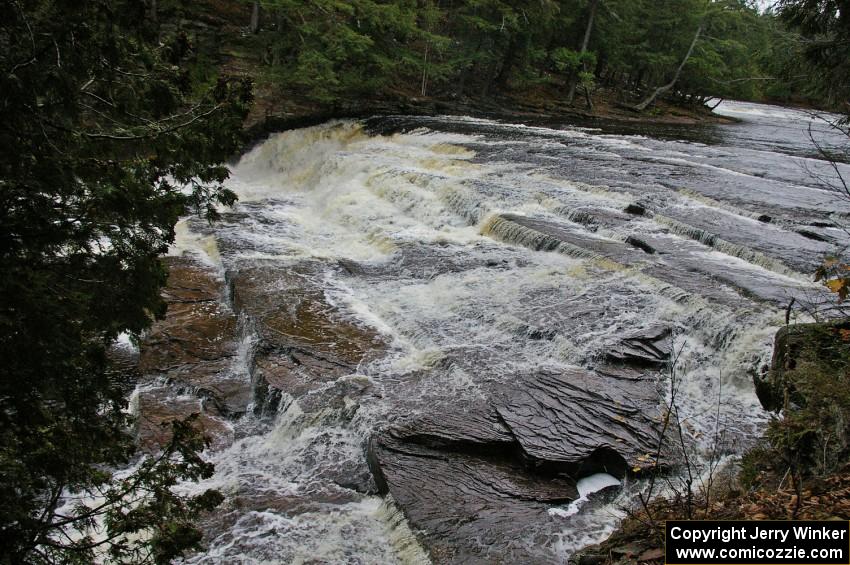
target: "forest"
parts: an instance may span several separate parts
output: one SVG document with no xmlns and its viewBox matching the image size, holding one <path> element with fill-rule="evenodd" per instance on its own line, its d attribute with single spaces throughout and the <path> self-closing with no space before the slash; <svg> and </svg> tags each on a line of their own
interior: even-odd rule
<svg viewBox="0 0 850 565">
<path fill-rule="evenodd" d="M 0 388 L 0 563 L 86 563 L 106 557 L 117 562 L 169 562 L 202 543 L 197 517 L 220 504 L 223 495 L 212 489 L 190 496 L 173 490 L 176 483 L 209 477 L 214 470 L 201 456 L 205 443 L 190 422 L 175 422 L 171 441 L 157 458 L 139 457 L 127 408 L 133 386 L 117 377 L 108 351 L 121 335 L 135 341 L 165 310 L 160 292 L 168 277 L 160 259 L 174 240 L 177 220 L 193 214 L 213 223 L 236 196 L 225 186 L 230 171 L 224 163 L 246 147 L 245 120 L 261 101 L 272 106 L 291 99 L 313 108 L 356 107 L 379 99 L 497 100 L 508 93 L 516 99 L 552 100 L 581 109 L 618 107 L 637 116 L 652 116 L 658 103 L 702 110 L 714 98 L 780 102 L 850 113 L 850 3 L 846 0 L 782 0 L 769 7 L 745 0 L 237 0 L 3 0 L 0 40 Z M 115 477 L 113 470 L 134 462 L 134 473 Z M 107 533 L 95 537 L 95 524 Z"/>
<path fill-rule="evenodd" d="M 537 90 L 572 104 L 578 96 L 580 105 L 591 104 L 591 94 L 601 90 L 616 103 L 647 109 L 657 88 L 677 103 L 699 105 L 712 98 L 782 101 L 837 108 L 847 99 L 846 83 L 841 85 L 846 63 L 843 47 L 829 43 L 830 34 L 846 25 L 836 3 L 792 2 L 762 5 L 750 0 L 548 0 L 521 2 L 490 0 L 413 1 L 327 1 L 309 2 L 266 0 L 252 3 L 248 27 L 253 36 L 244 39 L 243 48 L 262 61 L 257 78 L 300 96 L 329 104 L 340 99 L 369 98 L 381 93 L 420 96 L 481 98 L 505 92 L 533 92 Z M 828 75 L 808 73 L 812 57 L 834 70 Z M 810 14 L 835 11 L 835 21 Z"/>
</svg>

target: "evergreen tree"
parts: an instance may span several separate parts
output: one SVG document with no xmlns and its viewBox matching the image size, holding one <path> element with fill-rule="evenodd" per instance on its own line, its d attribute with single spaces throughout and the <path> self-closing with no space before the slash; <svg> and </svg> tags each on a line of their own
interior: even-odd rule
<svg viewBox="0 0 850 565">
<path fill-rule="evenodd" d="M 221 185 L 229 172 L 220 163 L 238 148 L 240 129 L 250 98 L 249 82 L 222 79 L 200 96 L 192 96 L 190 80 L 177 66 L 192 49 L 184 37 L 157 38 L 141 0 L 2 0 L 4 18 L 0 24 L 0 260 L 0 478 L 0 562 L 88 562 L 99 552 L 111 551 L 116 558 L 136 553 L 127 535 L 148 532 L 144 555 L 161 562 L 199 542 L 192 516 L 218 501 L 214 493 L 190 500 L 174 496 L 168 488 L 178 479 L 207 476 L 212 470 L 197 457 L 198 439 L 185 430 L 159 459 L 145 463 L 127 483 L 111 484 L 108 467 L 125 464 L 134 449 L 128 428 L 126 389 L 107 374 L 105 350 L 121 332 L 141 333 L 165 309 L 158 293 L 166 277 L 159 258 L 173 240 L 176 219 L 192 210 L 214 219 L 217 204 L 230 204 L 236 197 Z M 104 505 L 61 514 L 57 506 L 68 493 L 99 493 L 106 497 Z M 95 519 L 105 519 L 107 541 L 94 541 L 86 527 Z"/>
<path fill-rule="evenodd" d="M 787 23 L 803 35 L 803 53 L 817 70 L 809 75 L 821 92 L 833 105 L 842 106 L 841 110 L 846 113 L 850 113 L 850 0 L 781 0 L 778 5 L 780 17 Z"/>
</svg>

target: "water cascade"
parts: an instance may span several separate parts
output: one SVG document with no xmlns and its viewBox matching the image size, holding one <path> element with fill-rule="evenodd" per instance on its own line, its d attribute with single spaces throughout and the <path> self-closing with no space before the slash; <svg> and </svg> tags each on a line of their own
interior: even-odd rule
<svg viewBox="0 0 850 565">
<path fill-rule="evenodd" d="M 730 198 L 726 187 L 734 173 L 695 165 L 713 160 L 712 146 L 570 128 L 511 125 L 485 120 L 399 117 L 333 123 L 273 135 L 241 158 L 229 182 L 241 200 L 214 226 L 190 218 L 180 225 L 172 258 L 173 286 L 203 279 L 221 305 L 216 315 L 196 311 L 184 326 L 216 343 L 197 353 L 208 379 L 182 390 L 198 397 L 222 436 L 208 454 L 216 466 L 215 476 L 195 488 L 219 487 L 228 500 L 204 525 L 208 544 L 186 563 L 245 562 L 423 563 L 428 562 L 562 562 L 570 553 L 611 533 L 620 511 L 643 487 L 640 470 L 658 439 L 657 423 L 669 385 L 669 363 L 675 354 L 688 444 L 701 465 L 712 455 L 733 456 L 749 445 L 765 421 L 751 382 L 769 361 L 774 331 L 783 323 L 786 300 L 819 292 L 798 265 L 817 262 L 829 244 L 817 241 L 790 257 L 782 240 L 795 243 L 794 216 L 801 210 L 796 177 L 759 178 L 752 203 L 745 192 Z M 736 209 L 747 222 L 757 208 L 785 222 L 764 233 L 706 225 Z M 816 197 L 803 215 L 827 219 L 839 209 Z M 646 153 L 680 159 L 676 186 L 670 186 L 671 167 L 647 161 Z M 152 373 L 173 371 L 150 353 L 157 346 L 150 339 L 141 346 Z M 658 464 L 676 474 L 676 453 L 666 453 Z M 623 211 L 631 201 L 657 212 L 638 215 Z M 687 224 L 688 213 L 699 216 L 702 225 Z"/>
</svg>

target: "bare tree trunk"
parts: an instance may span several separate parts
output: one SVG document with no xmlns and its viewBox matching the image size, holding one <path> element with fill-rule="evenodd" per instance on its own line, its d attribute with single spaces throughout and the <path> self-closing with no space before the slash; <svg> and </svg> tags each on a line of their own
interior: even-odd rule
<svg viewBox="0 0 850 565">
<path fill-rule="evenodd" d="M 252 7 L 251 17 L 250 22 L 250 33 L 255 34 L 259 31 L 260 25 L 260 5 L 259 1 L 254 1 Z"/>
<path fill-rule="evenodd" d="M 421 94 L 423 97 L 426 96 L 427 88 L 427 80 L 428 60 L 428 56 L 429 52 L 430 42 L 426 42 L 425 50 L 424 52 L 423 71 L 421 85 Z"/>
<path fill-rule="evenodd" d="M 703 30 L 703 21 L 699 25 L 687 52 L 676 70 L 673 79 L 668 83 L 660 87 L 656 88 L 652 94 L 639 104 L 634 107 L 637 111 L 643 111 L 656 100 L 658 96 L 666 92 L 675 86 L 685 65 L 689 59 L 698 40 Z"/>
<path fill-rule="evenodd" d="M 148 5 L 148 11 L 147 16 L 149 20 L 156 22 L 158 16 L 157 11 L 157 0 L 149 0 Z"/>
<path fill-rule="evenodd" d="M 580 55 L 586 53 L 589 45 L 596 13 L 600 0 L 590 0 L 588 18 L 584 36 L 580 51 Z M 578 80 L 578 72 L 574 74 L 571 80 L 570 87 L 567 98 L 567 104 L 572 104 L 575 96 Z M 585 66 L 583 62 L 581 66 Z"/>
</svg>

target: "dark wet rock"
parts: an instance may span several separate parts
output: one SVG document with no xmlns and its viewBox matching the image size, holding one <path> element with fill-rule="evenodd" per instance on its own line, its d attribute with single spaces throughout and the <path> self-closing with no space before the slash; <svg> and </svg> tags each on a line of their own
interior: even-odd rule
<svg viewBox="0 0 850 565">
<path fill-rule="evenodd" d="M 625 238 L 626 243 L 649 254 L 654 254 L 655 250 L 652 246 L 642 239 L 630 235 Z"/>
<path fill-rule="evenodd" d="M 669 361 L 671 353 L 671 328 L 659 325 L 626 334 L 617 342 L 609 346 L 606 356 L 609 361 L 617 363 L 623 363 L 651 367 L 660 367 Z"/>
<path fill-rule="evenodd" d="M 138 349 L 128 344 L 116 343 L 109 347 L 106 352 L 107 360 L 106 372 L 111 381 L 118 384 L 128 396 L 133 390 L 141 377 L 139 369 L 139 354 Z"/>
<path fill-rule="evenodd" d="M 319 281 L 310 278 L 320 275 L 319 266 L 310 264 L 291 266 L 268 264 L 260 266 L 245 268 L 228 274 L 235 307 L 248 316 L 255 325 L 260 338 L 266 345 L 286 350 L 300 350 L 313 352 L 315 356 L 340 365 L 355 367 L 366 357 L 385 346 L 377 332 L 356 322 L 327 301 Z"/>
<path fill-rule="evenodd" d="M 600 226 L 609 227 L 618 227 L 626 224 L 632 220 L 632 216 L 621 211 L 603 207 L 595 206 L 584 206 L 577 208 L 565 206 L 554 209 L 555 212 L 565 217 L 569 220 L 586 226 L 593 231 Z"/>
<path fill-rule="evenodd" d="M 622 490 L 622 485 L 610 485 L 587 495 L 588 504 L 596 506 L 603 506 L 612 503 L 616 497 Z"/>
<path fill-rule="evenodd" d="M 517 260 L 507 260 L 502 252 L 489 257 L 484 253 L 473 255 L 466 246 L 446 245 L 416 242 L 400 244 L 390 260 L 377 264 L 361 264 L 348 260 L 337 261 L 344 274 L 364 278 L 401 278 L 429 279 L 443 274 L 461 272 L 483 267 L 494 269 L 509 269 L 517 266 Z"/>
<path fill-rule="evenodd" d="M 658 412 L 659 399 L 653 378 L 618 379 L 590 371 L 577 369 L 563 372 L 539 372 L 528 376 L 502 391 L 495 403 L 498 413 L 518 442 L 524 453 L 538 465 L 566 471 L 577 477 L 603 471 L 621 479 L 632 467 L 639 466 L 643 456 L 657 448 L 658 432 L 654 418 Z"/>
<path fill-rule="evenodd" d="M 261 346 L 255 353 L 252 370 L 258 409 L 274 409 L 278 404 L 282 392 L 294 397 L 299 397 L 356 370 L 356 365 L 348 365 L 325 359 L 310 352 L 294 349 L 282 351 L 273 347 Z"/>
<path fill-rule="evenodd" d="M 244 375 L 234 373 L 232 366 L 238 349 L 236 316 L 221 302 L 223 283 L 214 270 L 190 258 L 181 257 L 166 259 L 169 270 L 169 280 L 163 294 L 168 306 L 166 317 L 155 323 L 140 343 L 139 370 L 147 379 L 164 378 L 174 385 L 175 391 L 192 393 L 211 400 L 214 408 L 221 414 L 239 414 L 244 412 L 252 399 L 250 385 Z"/>
<path fill-rule="evenodd" d="M 599 565 L 606 562 L 608 560 L 608 556 L 603 554 L 583 553 L 578 553 L 569 559 L 569 565 Z"/>
<path fill-rule="evenodd" d="M 808 238 L 794 231 L 783 229 L 775 224 L 765 225 L 744 217 L 721 210 L 704 207 L 691 209 L 687 208 L 672 207 L 663 210 L 663 214 L 674 221 L 673 228 L 684 237 L 688 237 L 726 253 L 773 270 L 794 270 L 801 273 L 813 272 L 821 262 L 824 254 L 833 251 L 833 246 L 828 243 Z"/>
<path fill-rule="evenodd" d="M 179 303 L 208 302 L 220 299 L 223 295 L 222 282 L 214 269 L 189 257 L 183 256 L 179 257 L 165 257 L 164 262 L 168 268 L 168 278 L 167 285 L 163 290 L 163 296 L 169 304 Z"/>
<path fill-rule="evenodd" d="M 786 306 L 791 297 L 811 298 L 813 293 L 820 293 L 819 289 L 813 289 L 811 285 L 802 281 L 797 282 L 789 278 L 767 278 L 761 272 L 746 265 L 732 261 L 718 260 L 704 254 L 697 241 L 659 235 L 642 236 L 657 250 L 660 263 L 651 265 L 643 269 L 644 273 L 689 293 L 701 296 L 734 309 L 747 309 L 753 307 L 753 299 Z"/>
<path fill-rule="evenodd" d="M 325 489 L 320 490 L 316 489 L 304 494 L 289 494 L 271 488 L 258 476 L 256 481 L 245 481 L 239 484 L 236 491 L 229 490 L 224 502 L 213 512 L 204 513 L 200 524 L 205 531 L 215 533 L 216 539 L 226 544 L 229 550 L 226 557 L 219 562 L 240 563 L 245 555 L 256 551 L 255 541 L 244 535 L 245 529 L 250 528 L 253 522 L 261 523 L 264 517 L 271 513 L 282 515 L 292 519 L 307 513 L 319 513 L 332 511 L 333 507 L 359 502 L 363 499 L 363 495 L 353 490 L 332 485 Z M 269 555 L 268 562 L 281 562 L 280 555 Z M 265 535 L 280 535 L 273 530 Z"/>
<path fill-rule="evenodd" d="M 798 229 L 797 232 L 804 237 L 812 240 L 829 243 L 834 243 L 836 242 L 835 238 L 829 236 L 812 230 L 802 229 Z"/>
<path fill-rule="evenodd" d="M 387 428 L 370 439 L 366 453 L 379 490 L 392 495 L 436 563 L 532 562 L 553 563 L 558 561 L 545 542 L 564 526 L 550 515 L 549 510 L 578 498 L 573 478 L 602 471 L 622 478 L 657 448 L 658 432 L 653 416 L 658 414 L 659 401 L 654 378 L 642 370 L 617 364 L 602 371 L 572 370 L 519 375 L 509 384 L 494 384 L 486 399 L 442 405 Z M 597 495 L 600 500 L 613 495 L 609 492 Z"/>
<path fill-rule="evenodd" d="M 267 410 L 275 408 L 282 393 L 297 397 L 346 375 L 354 373 L 362 362 L 373 359 L 384 351 L 387 345 L 376 331 L 357 322 L 327 300 L 321 287 L 314 278 L 321 274 L 322 265 L 310 263 L 292 266 L 268 262 L 228 273 L 234 306 L 249 319 L 259 337 L 253 361 L 252 372 L 258 409 Z"/>
<path fill-rule="evenodd" d="M 634 215 L 642 216 L 646 214 L 647 210 L 643 205 L 635 203 L 631 203 L 624 208 L 624 212 Z"/>
<path fill-rule="evenodd" d="M 221 370 L 217 372 L 204 373 L 195 369 L 184 367 L 168 372 L 168 381 L 174 389 L 183 393 L 193 394 L 208 401 L 205 405 L 209 411 L 214 411 L 222 416 L 231 417 L 237 417 L 246 411 L 253 400 L 253 391 L 246 375 L 233 372 L 232 360 L 225 364 L 218 365 Z M 210 369 L 217 366 L 213 365 Z"/>
<path fill-rule="evenodd" d="M 347 424 L 353 419 L 363 402 L 376 398 L 380 398 L 380 392 L 369 377 L 358 375 L 352 375 L 335 381 L 327 386 L 319 388 L 301 396 L 298 401 L 301 411 L 308 415 L 321 414 L 323 422 L 329 425 L 336 424 Z"/>
<path fill-rule="evenodd" d="M 140 449 L 149 453 L 155 453 L 164 447 L 172 437 L 171 422 L 184 420 L 194 414 L 198 415 L 194 425 L 208 440 L 212 449 L 221 449 L 233 442 L 233 430 L 224 419 L 205 410 L 203 400 L 197 397 L 176 395 L 169 386 L 140 390 L 136 400 L 137 417 L 135 422 L 137 439 Z"/>
<path fill-rule="evenodd" d="M 557 557 L 543 543 L 557 532 L 558 523 L 548 513 L 550 506 L 575 500 L 579 496 L 571 480 L 528 474 L 518 463 L 487 458 L 483 456 L 454 453 L 449 454 L 414 444 L 401 444 L 385 437 L 372 437 L 368 451 L 369 459 L 383 492 L 389 492 L 403 511 L 411 527 L 418 532 L 434 563 L 555 563 Z"/>
<path fill-rule="evenodd" d="M 141 340 L 135 370 L 139 376 L 137 380 L 142 386 L 138 393 L 136 407 L 136 431 L 140 449 L 152 453 L 162 448 L 171 438 L 171 422 L 197 414 L 195 425 L 208 438 L 213 449 L 221 449 L 233 442 L 233 430 L 224 418 L 244 413 L 252 398 L 250 384 L 245 377 L 233 371 L 234 359 L 237 353 L 236 318 L 222 302 L 223 282 L 213 269 L 189 257 L 168 257 L 165 261 L 169 269 L 169 279 L 163 295 L 168 307 L 165 318 L 156 322 Z"/>
<path fill-rule="evenodd" d="M 216 300 L 186 303 L 178 302 L 169 304 L 166 318 L 154 324 L 142 342 L 140 364 L 143 372 L 166 372 L 173 367 L 217 361 L 234 356 L 236 351 L 236 318 Z"/>
<path fill-rule="evenodd" d="M 568 207 L 561 207 L 554 210 L 556 212 L 564 216 L 569 220 L 576 223 L 581 224 L 587 227 L 592 231 L 596 230 L 598 226 L 598 220 L 596 214 L 586 209 L 576 209 Z"/>
<path fill-rule="evenodd" d="M 519 245 L 538 251 L 557 251 L 581 257 L 604 257 L 627 264 L 637 259 L 633 249 L 624 243 L 592 235 L 585 230 L 576 230 L 566 224 L 511 214 L 502 214 L 493 216 L 481 232 L 507 243 Z"/>
<path fill-rule="evenodd" d="M 524 337 L 531 340 L 552 340 L 556 338 L 558 334 L 557 330 L 550 328 L 535 327 L 525 324 L 518 328 L 518 333 Z"/>
<path fill-rule="evenodd" d="M 397 425 L 386 432 L 388 436 L 403 442 L 417 444 L 436 449 L 482 453 L 493 455 L 498 453 L 507 454 L 516 453 L 516 440 L 510 430 L 501 419 L 495 408 L 489 401 L 462 401 L 417 416 L 411 420 Z"/>
<path fill-rule="evenodd" d="M 768 215 L 762 214 L 757 217 L 757 220 L 764 223 L 768 223 L 772 222 L 772 217 Z"/>
</svg>

